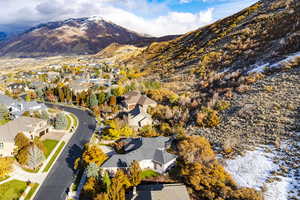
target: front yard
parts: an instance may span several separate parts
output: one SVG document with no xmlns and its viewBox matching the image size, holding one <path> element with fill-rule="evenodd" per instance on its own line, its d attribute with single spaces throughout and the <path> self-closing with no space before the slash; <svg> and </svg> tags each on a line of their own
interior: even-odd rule
<svg viewBox="0 0 300 200">
<path fill-rule="evenodd" d="M 7 123 L 9 120 L 7 120 L 3 119 L 5 120 L 0 120 L 0 126 L 1 126 Z"/>
<path fill-rule="evenodd" d="M 43 171 L 44 172 L 48 172 L 48 171 L 52 165 L 56 158 L 59 154 L 63 148 L 65 144 L 64 140 L 57 149 L 56 151 L 49 161 L 47 165 Z"/>
<path fill-rule="evenodd" d="M 27 186 L 27 185 L 25 182 L 17 180 L 13 180 L 6 183 L 0 185 L 0 200 L 15 200 L 19 199 L 25 190 Z"/>
<path fill-rule="evenodd" d="M 48 157 L 52 151 L 58 143 L 58 141 L 56 140 L 47 139 L 43 141 L 44 147 L 45 145 L 46 150 L 45 155 L 47 159 Z"/>
</svg>

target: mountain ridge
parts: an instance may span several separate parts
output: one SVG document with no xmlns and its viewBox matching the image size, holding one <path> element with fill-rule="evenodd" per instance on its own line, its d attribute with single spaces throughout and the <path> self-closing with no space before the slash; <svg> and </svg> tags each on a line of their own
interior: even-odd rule
<svg viewBox="0 0 300 200">
<path fill-rule="evenodd" d="M 33 27 L 16 36 L 14 36 L 5 41 L 0 44 L 0 56 L 25 57 L 64 55 L 81 54 L 93 54 L 98 52 L 112 43 L 127 44 L 131 45 L 144 46 L 149 44 L 154 41 L 162 41 L 172 39 L 178 36 L 167 36 L 158 38 L 146 36 L 142 34 L 129 30 L 111 22 L 106 21 L 99 17 L 86 17 L 82 18 L 71 18 L 66 20 L 43 23 Z"/>
</svg>

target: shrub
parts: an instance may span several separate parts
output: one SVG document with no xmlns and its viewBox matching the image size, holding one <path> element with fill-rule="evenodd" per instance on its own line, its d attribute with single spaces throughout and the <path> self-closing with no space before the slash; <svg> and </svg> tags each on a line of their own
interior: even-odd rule
<svg viewBox="0 0 300 200">
<path fill-rule="evenodd" d="M 139 135 L 141 135 L 143 137 L 154 137 L 159 136 L 159 133 L 151 126 L 150 125 L 142 127 L 139 131 Z"/>
<path fill-rule="evenodd" d="M 209 108 L 203 108 L 198 114 L 197 112 L 196 120 L 197 124 L 201 127 L 212 127 L 217 126 L 220 122 L 220 120 L 217 111 L 214 110 Z"/>
<path fill-rule="evenodd" d="M 228 200 L 262 200 L 261 194 L 253 189 L 245 188 L 237 189 L 236 184 L 232 178 L 218 162 L 215 158 L 215 155 L 211 148 L 210 144 L 204 137 L 196 136 L 189 136 L 184 139 L 178 143 L 177 148 L 178 146 L 179 158 L 178 167 L 180 175 L 183 178 L 184 182 L 192 188 L 192 194 L 196 199 L 217 200 L 225 199 Z"/>
<path fill-rule="evenodd" d="M 261 192 L 259 192 L 251 188 L 243 188 L 239 189 L 235 191 L 233 191 L 231 196 L 232 198 L 232 200 L 262 200 L 263 198 Z"/>
<path fill-rule="evenodd" d="M 228 154 L 229 152 L 230 154 L 237 145 L 238 145 L 239 141 L 239 139 L 235 137 L 230 137 L 228 138 L 224 141 L 224 142 L 222 146 L 223 151 Z"/>
<path fill-rule="evenodd" d="M 165 134 L 168 135 L 172 133 L 172 130 L 169 124 L 167 123 L 161 123 L 160 127 L 160 131 Z"/>
<path fill-rule="evenodd" d="M 186 163 L 191 163 L 196 162 L 203 163 L 207 163 L 215 159 L 215 155 L 211 148 L 211 146 L 207 140 L 203 137 L 197 136 L 191 136 L 187 137 L 178 143 L 178 146 L 179 154 L 183 159 Z"/>
<path fill-rule="evenodd" d="M 215 104 L 217 105 L 215 106 L 218 111 L 222 111 L 228 109 L 230 106 L 230 102 L 226 101 L 219 101 Z"/>
</svg>

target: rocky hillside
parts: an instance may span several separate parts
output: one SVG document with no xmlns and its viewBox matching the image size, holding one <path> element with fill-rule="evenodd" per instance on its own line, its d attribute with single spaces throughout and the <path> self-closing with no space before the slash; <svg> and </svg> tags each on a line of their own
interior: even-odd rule
<svg viewBox="0 0 300 200">
<path fill-rule="evenodd" d="M 51 22 L 34 27 L 21 34 L 11 38 L 0 45 L 0 56 L 28 57 L 35 56 L 69 55 L 70 54 L 92 54 L 98 52 L 112 43 L 129 44 L 134 44 L 140 46 L 147 45 L 154 41 L 160 41 L 173 39 L 176 36 L 169 36 L 161 38 L 155 38 L 139 34 L 117 25 L 111 22 L 108 22 L 98 17 L 71 19 L 63 21 Z"/>
<path fill-rule="evenodd" d="M 166 78 L 176 78 L 179 74 L 182 78 L 187 77 L 190 81 L 192 76 L 195 76 L 195 81 L 205 78 L 210 72 L 214 71 L 219 72 L 223 70 L 230 71 L 240 70 L 245 71 L 250 69 L 255 64 L 263 63 L 267 62 L 272 63 L 286 55 L 300 50 L 300 1 L 296 0 L 262 0 L 250 7 L 245 9 L 238 13 L 207 26 L 186 34 L 171 41 L 158 43 L 154 43 L 147 48 L 140 56 L 129 61 L 134 64 L 140 65 L 139 61 L 145 62 L 144 70 L 157 73 Z"/>
</svg>

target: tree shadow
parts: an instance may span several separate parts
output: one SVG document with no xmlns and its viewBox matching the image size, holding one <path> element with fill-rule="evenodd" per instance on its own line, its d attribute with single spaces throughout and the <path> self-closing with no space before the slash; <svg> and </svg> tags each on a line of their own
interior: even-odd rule
<svg viewBox="0 0 300 200">
<path fill-rule="evenodd" d="M 68 155 L 66 159 L 66 161 L 68 165 L 69 168 L 73 170 L 73 172 L 75 171 L 74 168 L 74 163 L 77 158 L 81 156 L 82 152 L 82 148 L 76 144 L 73 145 L 69 148 Z"/>
</svg>

